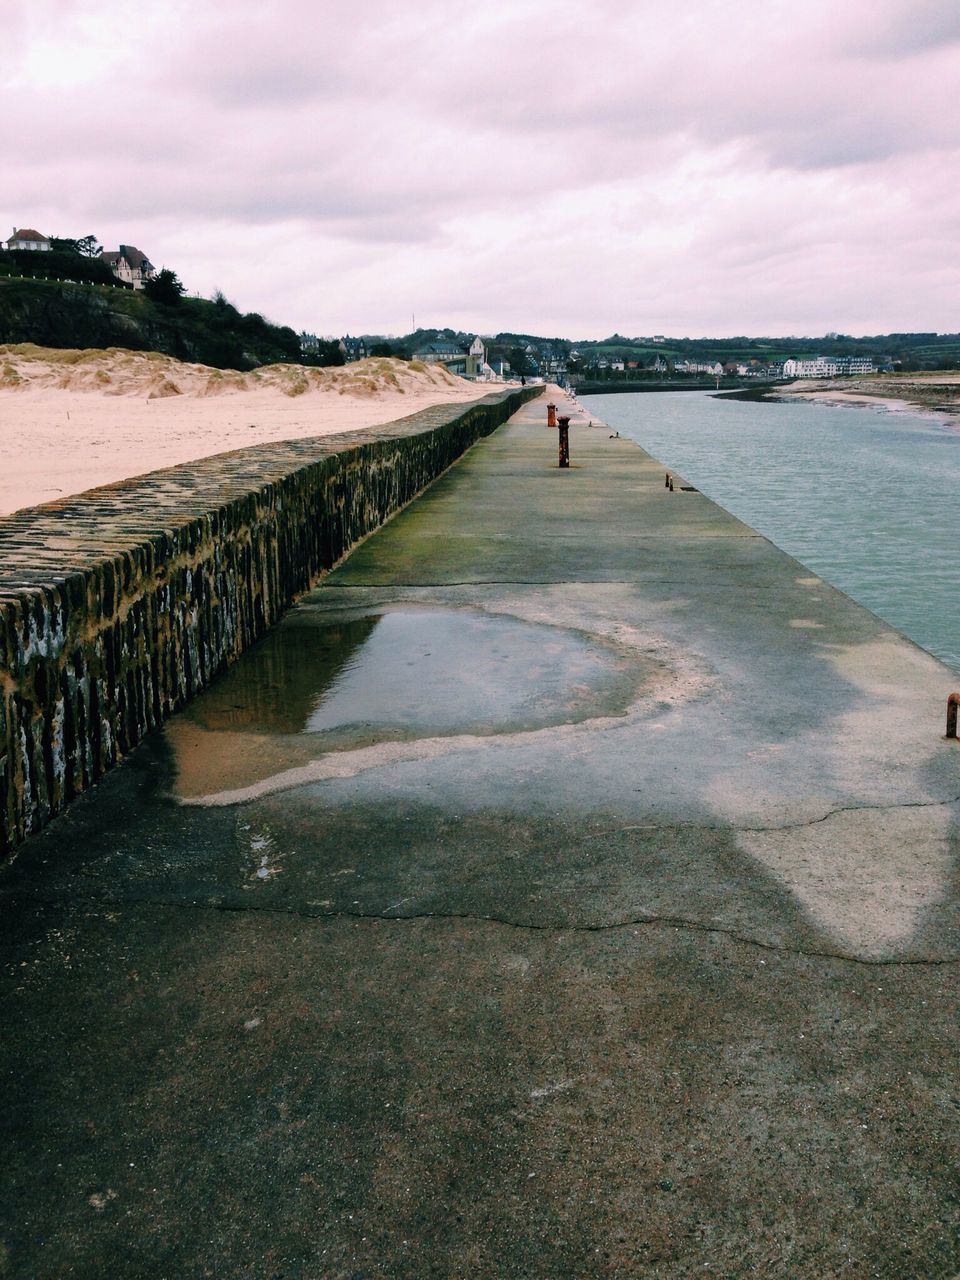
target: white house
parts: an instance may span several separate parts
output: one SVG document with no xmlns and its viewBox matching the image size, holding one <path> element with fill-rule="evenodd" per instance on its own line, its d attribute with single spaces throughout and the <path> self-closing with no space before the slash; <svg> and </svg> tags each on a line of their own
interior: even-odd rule
<svg viewBox="0 0 960 1280">
<path fill-rule="evenodd" d="M 146 282 L 154 276 L 156 270 L 144 253 L 135 247 L 121 244 L 118 251 L 103 251 L 100 256 L 101 260 L 107 264 L 118 279 L 133 286 L 134 290 L 142 290 Z"/>
<path fill-rule="evenodd" d="M 40 251 L 50 251 L 52 248 L 51 239 L 32 229 L 14 229 L 13 236 L 5 242 L 5 248 L 9 251 L 17 250 Z"/>
<path fill-rule="evenodd" d="M 467 377 L 478 378 L 482 376 L 486 365 L 486 350 L 484 344 L 479 336 L 475 336 L 472 341 L 467 351 Z"/>
<path fill-rule="evenodd" d="M 783 366 L 783 376 L 798 378 L 826 378 L 859 374 L 867 374 L 877 372 L 873 358 L 844 356 L 830 357 L 819 356 L 812 359 L 788 359 Z"/>
<path fill-rule="evenodd" d="M 846 366 L 845 372 L 852 374 L 872 374 L 877 372 L 876 364 L 873 358 L 863 357 L 844 357 L 844 363 Z"/>
</svg>

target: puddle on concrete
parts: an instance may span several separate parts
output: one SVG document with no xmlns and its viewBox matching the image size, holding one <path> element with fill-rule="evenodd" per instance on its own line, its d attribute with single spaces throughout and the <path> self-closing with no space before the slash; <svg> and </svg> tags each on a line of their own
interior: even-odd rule
<svg viewBox="0 0 960 1280">
<path fill-rule="evenodd" d="M 244 654 L 242 658 L 191 704 L 185 714 L 202 727 L 213 731 L 235 730 L 260 733 L 299 734 L 306 731 L 308 720 L 328 689 L 335 687 L 343 671 L 363 649 L 378 623 L 378 617 L 362 617 L 319 625 L 280 625 Z"/>
<path fill-rule="evenodd" d="M 400 608 L 348 621 L 309 621 L 277 628 L 195 702 L 191 718 L 207 728 L 273 733 L 320 734 L 338 737 L 429 736 L 458 733 L 491 733 L 563 723 L 608 710 L 611 699 L 622 710 L 634 688 L 622 657 L 577 632 L 464 609 Z"/>
<path fill-rule="evenodd" d="M 484 735 L 518 732 L 622 713 L 632 700 L 643 675 L 636 660 L 580 632 L 467 609 L 398 607 L 359 617 L 333 619 L 298 613 L 273 631 L 168 726 L 167 733 L 177 754 L 180 794 L 193 796 L 242 785 L 325 754 L 384 742 L 461 734 Z"/>
</svg>

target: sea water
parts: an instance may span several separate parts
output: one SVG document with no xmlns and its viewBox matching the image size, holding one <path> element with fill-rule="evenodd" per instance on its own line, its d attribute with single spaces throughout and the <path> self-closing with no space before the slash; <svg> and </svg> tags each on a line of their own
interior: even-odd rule
<svg viewBox="0 0 960 1280">
<path fill-rule="evenodd" d="M 676 470 L 685 480 L 960 673 L 960 426 L 929 415 L 872 406 L 834 406 L 816 402 L 736 400 L 698 392 L 606 395 L 585 397 L 584 408 L 638 443 L 668 468 Z"/>
</svg>

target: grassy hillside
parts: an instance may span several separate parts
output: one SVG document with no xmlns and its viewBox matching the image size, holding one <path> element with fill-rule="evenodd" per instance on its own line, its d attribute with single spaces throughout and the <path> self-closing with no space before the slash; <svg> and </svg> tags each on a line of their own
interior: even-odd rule
<svg viewBox="0 0 960 1280">
<path fill-rule="evenodd" d="M 0 343 L 30 343 L 57 348 L 123 347 L 135 350 L 154 351 L 219 368 L 247 370 L 266 364 L 285 362 L 320 364 L 342 363 L 342 356 L 326 343 L 319 357 L 303 361 L 298 335 L 289 327 L 275 326 L 256 313 L 242 314 L 222 296 L 213 301 L 182 297 L 169 306 L 152 301 L 142 293 L 118 287 L 74 280 L 28 279 L 0 274 Z"/>
</svg>

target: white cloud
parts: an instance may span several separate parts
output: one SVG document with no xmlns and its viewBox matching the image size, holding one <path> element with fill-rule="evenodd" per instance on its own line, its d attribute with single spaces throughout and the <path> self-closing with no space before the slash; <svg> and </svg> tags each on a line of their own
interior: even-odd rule
<svg viewBox="0 0 960 1280">
<path fill-rule="evenodd" d="M 960 211 L 953 180 L 960 146 L 960 17 L 952 0 L 850 0 L 841 8 L 813 0 L 800 11 L 780 0 L 757 7 L 742 0 L 580 5 L 564 0 L 495 1 L 463 13 L 431 0 L 404 9 L 375 0 L 356 13 L 327 1 L 286 0 L 270 9 L 249 0 L 122 6 L 115 0 L 33 0 L 15 7 L 0 68 L 6 220 L 64 235 L 96 232 L 105 243 L 134 242 L 205 294 L 217 285 L 242 306 L 298 326 L 328 331 L 405 329 L 409 313 L 475 328 L 519 327 L 587 336 L 608 331 L 791 332 L 814 326 L 844 329 L 955 328 L 953 251 Z"/>
</svg>

